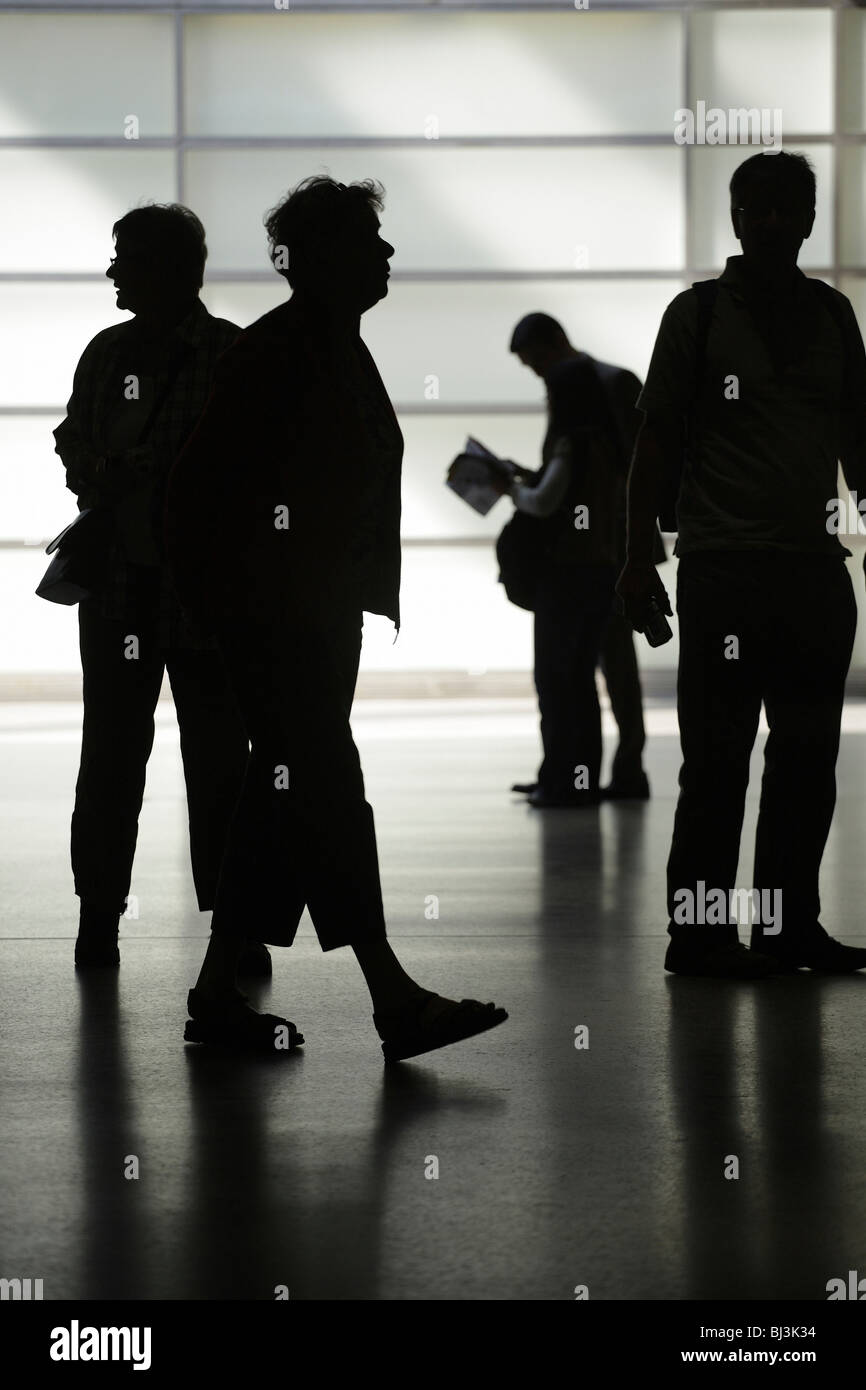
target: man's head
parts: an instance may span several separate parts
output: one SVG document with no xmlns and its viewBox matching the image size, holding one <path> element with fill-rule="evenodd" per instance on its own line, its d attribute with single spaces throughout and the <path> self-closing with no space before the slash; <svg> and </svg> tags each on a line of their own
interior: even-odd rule
<svg viewBox="0 0 866 1390">
<path fill-rule="evenodd" d="M 106 273 L 117 288 L 117 307 L 135 313 L 155 313 L 196 298 L 202 285 L 207 251 L 203 225 L 190 209 L 178 204 L 151 204 L 132 210 L 114 224 L 115 255 Z"/>
<path fill-rule="evenodd" d="M 572 355 L 574 351 L 561 324 L 549 315 L 536 311 L 522 318 L 514 329 L 510 344 L 510 351 L 514 352 L 522 363 L 544 379 L 553 366 L 567 356 Z"/>
<path fill-rule="evenodd" d="M 747 160 L 735 170 L 730 183 L 731 215 L 734 231 L 741 243 L 744 256 L 767 271 L 795 264 L 803 241 L 809 237 L 815 219 L 816 182 L 813 167 L 805 156 L 781 151 L 777 153 L 760 153 Z"/>
<path fill-rule="evenodd" d="M 384 205 L 384 188 L 374 180 L 365 180 L 348 186 L 325 176 L 310 176 L 295 187 L 286 198 L 265 216 L 271 258 L 275 267 L 295 289 L 361 314 L 387 294 L 388 263 L 395 249 L 381 237 L 379 215 Z"/>
</svg>

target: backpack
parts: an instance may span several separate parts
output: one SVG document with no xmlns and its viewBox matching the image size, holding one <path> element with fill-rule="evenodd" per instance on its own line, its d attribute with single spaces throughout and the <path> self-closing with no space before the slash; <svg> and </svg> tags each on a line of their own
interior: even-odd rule
<svg viewBox="0 0 866 1390">
<path fill-rule="evenodd" d="M 594 359 L 590 359 L 604 394 L 613 428 L 613 440 L 616 446 L 618 467 L 622 480 L 621 521 L 622 549 L 619 559 L 621 564 L 625 562 L 626 500 L 626 484 L 640 423 L 639 414 L 635 403 L 643 385 L 636 375 L 627 369 Z M 655 566 L 664 563 L 668 557 L 660 530 L 656 527 L 652 559 Z"/>
<path fill-rule="evenodd" d="M 718 294 L 719 282 L 717 278 L 693 283 L 692 287 L 698 298 L 698 313 L 695 350 L 696 366 L 694 395 L 686 418 L 686 439 L 684 452 L 679 468 L 659 501 L 658 518 L 661 530 L 667 533 L 678 532 L 677 511 L 685 461 L 690 461 L 694 471 L 697 466 L 697 433 L 694 408 L 702 388 L 706 370 L 707 348 L 711 322 Z M 845 344 L 845 328 L 842 308 L 833 289 L 823 281 L 810 278 L 810 284 L 815 287 L 819 297 L 833 318 Z"/>
</svg>

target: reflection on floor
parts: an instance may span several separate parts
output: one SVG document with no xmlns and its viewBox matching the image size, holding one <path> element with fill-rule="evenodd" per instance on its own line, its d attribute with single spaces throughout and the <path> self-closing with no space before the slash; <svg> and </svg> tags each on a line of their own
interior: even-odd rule
<svg viewBox="0 0 866 1390">
<path fill-rule="evenodd" d="M 740 986 L 664 976 L 663 881 L 679 764 L 672 710 L 652 707 L 647 765 L 654 791 L 652 803 L 602 807 L 598 812 L 531 811 L 507 786 L 535 771 L 538 738 L 529 702 L 466 703 L 358 702 L 354 722 L 376 820 L 391 939 L 408 968 L 438 992 L 495 999 L 511 1018 L 493 1033 L 398 1067 L 384 1069 L 364 984 L 348 950 L 322 955 L 307 919 L 294 949 L 276 954 L 274 982 L 252 996 L 296 1021 L 308 1039 L 304 1054 L 261 1064 L 183 1047 L 184 1001 L 202 953 L 210 918 L 194 910 L 185 831 L 182 777 L 171 709 L 161 707 L 132 883 L 139 917 L 122 924 L 122 967 L 116 976 L 77 980 L 71 965 L 77 913 L 68 861 L 68 825 L 77 764 L 80 712 L 75 706 L 2 706 L 4 767 L 0 1002 L 5 1073 L 0 1277 L 42 1278 L 45 1299 L 266 1299 L 284 1284 L 293 1300 L 571 1300 L 584 1284 L 591 1299 L 826 1299 L 826 1281 L 861 1267 L 866 1246 L 864 977 L 825 981 L 808 975 Z M 825 861 L 823 922 L 843 940 L 864 943 L 864 706 L 850 706 L 839 764 L 839 805 Z M 760 751 L 756 754 L 739 882 L 748 886 Z M 740 1177 L 725 1178 L 734 1154 Z M 589 1046 L 574 1046 L 581 1025 Z"/>
</svg>

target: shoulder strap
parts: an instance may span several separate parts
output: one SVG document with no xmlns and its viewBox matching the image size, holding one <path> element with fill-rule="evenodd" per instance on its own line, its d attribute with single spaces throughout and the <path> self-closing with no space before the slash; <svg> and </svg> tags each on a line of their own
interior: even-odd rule
<svg viewBox="0 0 866 1390">
<path fill-rule="evenodd" d="M 618 386 L 624 379 L 633 375 L 627 369 L 599 361 L 586 354 L 590 365 L 601 386 L 613 432 L 616 441 L 619 469 L 626 476 L 630 465 L 632 450 L 622 416 L 622 403 L 618 394 Z M 635 393 L 635 401 L 640 390 L 640 382 Z"/>
<path fill-rule="evenodd" d="M 698 313 L 695 350 L 696 366 L 696 395 L 698 394 L 703 383 L 706 368 L 707 346 L 711 320 L 718 293 L 719 283 L 717 278 L 693 283 L 692 287 L 698 298 Z"/>
</svg>

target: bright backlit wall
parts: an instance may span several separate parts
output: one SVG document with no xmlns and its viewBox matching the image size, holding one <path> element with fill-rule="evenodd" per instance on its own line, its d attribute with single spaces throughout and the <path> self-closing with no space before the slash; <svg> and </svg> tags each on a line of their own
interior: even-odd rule
<svg viewBox="0 0 866 1390">
<path fill-rule="evenodd" d="M 78 664 L 76 611 L 45 604 L 32 595 L 47 560 L 39 547 L 76 513 L 50 433 L 64 413 L 76 359 L 91 336 L 119 318 L 105 274 L 114 220 L 140 201 L 189 203 L 206 225 L 210 255 L 204 298 L 210 310 L 246 326 L 287 294 L 268 262 L 261 216 L 291 185 L 310 173 L 327 172 L 346 182 L 372 175 L 386 186 L 383 233 L 396 247 L 390 293 L 361 323 L 405 432 L 403 629 L 397 644 L 386 620 L 367 619 L 364 664 L 368 669 L 519 670 L 531 665 L 531 619 L 508 604 L 497 581 L 492 541 L 510 513 L 507 501 L 480 519 L 443 486 L 445 468 L 470 432 L 507 456 L 536 466 L 544 424 L 542 384 L 507 351 L 511 329 L 523 314 L 540 308 L 560 318 L 576 345 L 644 376 L 662 309 L 690 281 L 716 274 L 739 248 L 730 231 L 726 187 L 733 169 L 754 147 L 676 145 L 673 112 L 696 105 L 781 109 L 785 146 L 808 152 L 818 175 L 819 213 L 800 265 L 837 285 L 865 310 L 866 14 L 818 7 L 665 9 L 593 5 L 589 9 L 343 8 L 126 5 L 122 10 L 31 4 L 24 9 L 0 8 L 0 455 L 0 672 L 74 671 Z M 674 665 L 675 644 L 654 652 L 641 642 L 644 665 Z M 854 664 L 866 665 L 866 642 L 860 637 Z M 858 597 L 864 585 L 854 542 Z"/>
</svg>

